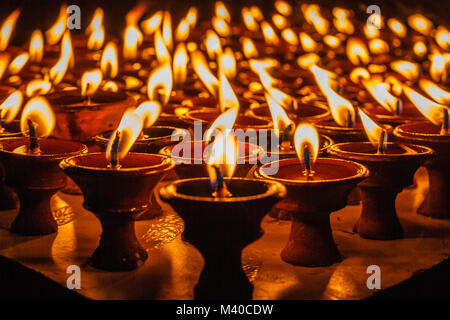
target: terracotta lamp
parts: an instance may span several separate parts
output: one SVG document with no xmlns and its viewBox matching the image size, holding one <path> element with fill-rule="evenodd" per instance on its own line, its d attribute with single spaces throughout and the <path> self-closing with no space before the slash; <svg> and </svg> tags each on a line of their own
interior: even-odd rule
<svg viewBox="0 0 450 320">
<path fill-rule="evenodd" d="M 103 229 L 99 245 L 88 262 L 94 267 L 110 271 L 126 271 L 135 269 L 144 263 L 148 256 L 147 252 L 139 243 L 136 237 L 134 227 L 136 218 L 149 207 L 149 200 L 155 186 L 174 166 L 173 162 L 166 156 L 135 153 L 129 153 L 125 158 L 121 159 L 120 167 L 114 167 L 107 161 L 104 153 L 92 153 L 73 157 L 63 160 L 60 164 L 61 169 L 74 180 L 83 192 L 84 202 L 84 207 L 95 214 L 100 221 Z"/>
<path fill-rule="evenodd" d="M 368 170 L 363 166 L 354 162 L 338 159 L 316 158 L 318 151 L 318 136 L 313 127 L 309 125 L 300 125 L 296 131 L 296 147 L 300 159 L 285 159 L 269 163 L 259 167 L 255 174 L 257 178 L 283 183 L 287 190 L 287 198 L 292 205 L 290 212 L 292 226 L 288 242 L 281 254 L 281 258 L 290 264 L 313 267 L 331 265 L 342 260 L 332 236 L 329 217 L 330 213 L 346 207 L 348 194 L 354 187 L 368 176 Z"/>
<path fill-rule="evenodd" d="M 227 178 L 223 180 L 232 196 L 224 197 L 216 197 L 212 195 L 211 183 L 208 178 L 195 178 L 191 179 L 180 180 L 161 188 L 160 193 L 161 199 L 170 204 L 175 211 L 182 217 L 185 223 L 183 237 L 200 251 L 204 259 L 204 266 L 198 282 L 194 290 L 196 299 L 252 299 L 253 286 L 248 280 L 242 268 L 241 261 L 242 250 L 248 245 L 259 238 L 263 232 L 260 226 L 261 221 L 270 208 L 285 195 L 285 189 L 281 183 L 260 180 L 237 178 Z"/>
</svg>

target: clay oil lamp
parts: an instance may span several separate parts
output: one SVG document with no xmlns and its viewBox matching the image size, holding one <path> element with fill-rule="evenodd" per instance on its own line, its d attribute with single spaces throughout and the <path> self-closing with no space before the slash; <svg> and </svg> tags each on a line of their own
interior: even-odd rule
<svg viewBox="0 0 450 320">
<path fill-rule="evenodd" d="M 20 125 L 20 121 L 14 119 L 19 112 L 23 101 L 23 94 L 19 91 L 14 91 L 0 104 L 0 138 L 5 138 L 18 137 L 22 136 Z M 4 168 L 0 168 L 0 210 L 8 210 L 15 209 L 17 205 L 17 197 L 11 189 L 4 184 Z"/>
<path fill-rule="evenodd" d="M 169 204 L 184 220 L 185 226 L 183 235 L 184 239 L 196 247 L 202 255 L 204 260 L 204 265 L 198 282 L 194 289 L 195 299 L 252 299 L 253 286 L 247 278 L 242 268 L 241 259 L 242 249 L 263 235 L 260 224 L 264 216 L 271 207 L 285 195 L 285 189 L 282 184 L 270 181 L 230 177 L 233 171 L 233 166 L 238 162 L 235 147 L 235 141 L 231 134 L 223 130 L 214 141 L 208 163 L 209 178 L 202 177 L 176 181 L 160 189 L 160 198 Z"/>
<path fill-rule="evenodd" d="M 55 119 L 53 113 L 46 100 L 40 96 L 29 100 L 23 109 L 21 121 L 21 131 L 25 137 L 1 138 L 0 143 L 2 147 L 0 151 L 0 160 L 5 170 L 5 181 L 8 186 L 14 189 L 20 199 L 20 210 L 11 226 L 11 231 L 18 234 L 27 235 L 43 235 L 57 232 L 57 224 L 51 212 L 50 205 L 50 198 L 66 184 L 66 178 L 58 167 L 58 163 L 65 158 L 86 152 L 87 148 L 80 143 L 62 140 L 43 138 L 50 134 L 55 124 Z"/>
<path fill-rule="evenodd" d="M 288 242 L 282 252 L 281 257 L 284 261 L 291 264 L 312 267 L 327 266 L 342 260 L 332 236 L 329 217 L 330 213 L 345 207 L 349 193 L 358 183 L 368 176 L 368 170 L 363 166 L 357 163 L 345 160 L 326 158 L 316 158 L 318 152 L 319 142 L 318 135 L 313 126 L 306 124 L 301 124 L 296 129 L 294 139 L 299 159 L 287 159 L 271 162 L 260 167 L 254 174 L 259 178 L 266 179 L 283 183 L 287 190 L 287 197 L 292 205 L 290 212 L 292 223 L 291 231 Z"/>
<path fill-rule="evenodd" d="M 423 162 L 431 159 L 434 154 L 433 150 L 424 146 L 387 142 L 388 132 L 378 125 L 359 109 L 360 115 L 368 136 L 371 142 L 354 142 L 342 143 L 331 146 L 327 151 L 331 155 L 343 159 L 355 161 L 367 167 L 370 172 L 369 178 L 357 185 L 362 194 L 362 210 L 361 215 L 354 228 L 362 238 L 382 240 L 398 239 L 403 237 L 403 230 L 396 213 L 395 202 L 398 193 L 413 183 L 413 177 L 415 172 Z"/>
<path fill-rule="evenodd" d="M 99 245 L 89 260 L 89 264 L 96 268 L 111 271 L 127 271 L 135 269 L 144 263 L 148 257 L 147 253 L 137 240 L 134 229 L 135 219 L 149 207 L 149 200 L 155 186 L 174 166 L 170 158 L 160 155 L 136 153 L 127 153 L 139 135 L 143 121 L 136 113 L 128 112 L 124 117 L 119 127 L 111 138 L 106 154 L 102 153 L 91 153 L 65 159 L 60 164 L 61 169 L 74 180 L 83 192 L 84 202 L 83 206 L 97 216 L 102 226 L 102 232 Z"/>
<path fill-rule="evenodd" d="M 429 188 L 424 200 L 417 210 L 418 213 L 435 218 L 446 219 L 450 219 L 450 172 L 448 166 L 450 155 L 450 136 L 448 128 L 448 107 L 444 105 L 434 102 L 410 88 L 405 86 L 404 91 L 405 93 L 429 121 L 413 122 L 398 126 L 394 131 L 395 137 L 399 140 L 403 142 L 423 145 L 432 148 L 436 153 L 436 157 L 424 164 L 428 172 L 429 180 Z"/>
</svg>

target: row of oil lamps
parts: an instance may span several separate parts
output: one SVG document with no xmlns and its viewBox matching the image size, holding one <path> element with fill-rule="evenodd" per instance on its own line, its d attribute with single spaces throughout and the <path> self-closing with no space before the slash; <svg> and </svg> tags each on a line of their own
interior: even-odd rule
<svg viewBox="0 0 450 320">
<path fill-rule="evenodd" d="M 450 218 L 450 143 L 446 71 L 450 36 L 444 27 L 433 28 L 432 22 L 419 14 L 408 18 L 410 37 L 406 37 L 406 26 L 396 19 L 388 19 L 389 32 L 367 27 L 355 28 L 351 10 L 336 8 L 332 11 L 333 27 L 315 4 L 300 7 L 305 21 L 294 24 L 293 8 L 285 1 L 276 1 L 271 25 L 256 7 L 244 8 L 242 14 L 243 24 L 233 24 L 224 3 L 217 1 L 213 19 L 197 25 L 196 8 L 191 8 L 173 32 L 170 13 L 159 11 L 141 23 L 142 33 L 138 23 L 146 9 L 139 5 L 128 13 L 121 55 L 113 38 L 104 33 L 102 9 L 96 11 L 85 35 L 73 35 L 65 29 L 67 14 L 64 6 L 55 25 L 44 34 L 38 30 L 33 33 L 27 52 L 23 48 L 7 45 L 20 11 L 14 11 L 3 24 L 0 41 L 1 120 L 0 159 L 6 184 L 0 184 L 1 210 L 16 208 L 12 187 L 20 199 L 20 210 L 11 227 L 12 232 L 25 235 L 42 235 L 57 232 L 57 225 L 50 209 L 50 198 L 58 191 L 83 194 L 85 207 L 99 218 L 103 230 L 99 245 L 90 259 L 90 265 L 105 270 L 122 271 L 135 269 L 147 259 L 147 253 L 136 238 L 134 224 L 136 219 L 151 219 L 162 212 L 154 193 L 172 206 L 185 222 L 184 238 L 200 250 L 206 264 L 194 292 L 198 298 L 251 298 L 252 287 L 241 268 L 241 250 L 263 234 L 259 224 L 267 212 L 278 218 L 288 211 L 292 226 L 287 244 L 280 255 L 285 262 L 303 266 L 327 266 L 342 260 L 332 236 L 329 215 L 350 203 L 362 201 L 362 213 L 354 228 L 362 238 L 388 240 L 402 238 L 403 231 L 395 210 L 395 200 L 398 193 L 413 183 L 413 175 L 419 166 L 426 165 L 431 186 L 418 212 L 434 218 Z M 255 139 L 237 141 L 230 129 L 242 129 L 254 134 Z M 417 43 L 424 45 L 431 54 L 418 54 Z M 156 186 L 164 178 L 169 183 L 160 188 Z"/>
</svg>

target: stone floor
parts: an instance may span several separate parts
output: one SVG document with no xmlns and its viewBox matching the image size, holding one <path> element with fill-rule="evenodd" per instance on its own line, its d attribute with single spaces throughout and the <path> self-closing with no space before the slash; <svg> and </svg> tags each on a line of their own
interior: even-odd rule
<svg viewBox="0 0 450 320">
<path fill-rule="evenodd" d="M 409 279 L 419 272 L 437 265 L 450 256 L 450 221 L 437 220 L 414 214 L 427 188 L 426 173 L 420 169 L 416 176 L 417 186 L 403 191 L 397 199 L 398 214 L 405 231 L 405 239 L 390 241 L 363 240 L 351 230 L 361 210 L 361 206 L 349 206 L 331 215 L 331 223 L 335 240 L 343 257 L 343 262 L 329 267 L 312 268 L 292 266 L 282 261 L 279 255 L 287 239 L 290 226 L 289 221 L 279 221 L 266 216 L 262 224 L 265 234 L 258 240 L 245 249 L 242 257 L 244 270 L 254 285 L 254 299 L 361 299 L 373 295 L 377 290 L 369 290 L 365 284 L 369 275 L 366 271 L 369 265 L 378 265 L 381 269 L 381 291 Z M 183 228 L 183 222 L 168 206 L 163 205 L 164 213 L 161 217 L 136 223 L 136 232 L 143 246 L 148 250 L 149 258 L 143 266 L 136 271 L 115 273 L 101 271 L 88 266 L 82 267 L 80 295 L 93 299 L 192 299 L 194 286 L 199 276 L 203 263 L 202 257 L 195 248 L 181 240 L 180 234 Z M 101 231 L 99 223 L 94 216 L 81 207 L 82 197 L 58 193 L 53 202 L 54 206 L 61 208 L 55 215 L 60 226 L 57 234 L 40 237 L 27 237 L 14 235 L 7 230 L 17 211 L 5 211 L 0 213 L 0 254 L 32 270 L 39 272 L 56 283 L 65 287 L 68 276 L 66 270 L 69 265 L 83 265 L 97 245 Z"/>
</svg>

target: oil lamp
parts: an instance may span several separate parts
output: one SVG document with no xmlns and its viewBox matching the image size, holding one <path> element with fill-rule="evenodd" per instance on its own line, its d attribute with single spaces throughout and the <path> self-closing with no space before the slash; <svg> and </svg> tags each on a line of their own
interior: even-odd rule
<svg viewBox="0 0 450 320">
<path fill-rule="evenodd" d="M 415 172 L 422 163 L 432 158 L 434 153 L 430 148 L 424 146 L 387 142 L 387 130 L 378 125 L 359 108 L 360 115 L 368 136 L 371 142 L 354 142 L 342 143 L 331 146 L 327 152 L 331 155 L 343 159 L 355 161 L 367 167 L 370 172 L 369 178 L 360 183 L 358 187 L 362 193 L 362 210 L 361 215 L 354 228 L 362 238 L 382 240 L 398 239 L 403 237 L 403 230 L 397 216 L 395 205 L 397 194 L 413 183 L 413 177 Z"/>
<path fill-rule="evenodd" d="M 100 269 L 112 271 L 126 271 L 135 269 L 144 263 L 148 257 L 147 253 L 137 240 L 134 229 L 135 219 L 149 207 L 149 200 L 154 188 L 161 179 L 173 168 L 174 164 L 170 158 L 160 155 L 137 153 L 131 153 L 127 154 L 140 133 L 142 126 L 142 118 L 137 114 L 130 111 L 125 114 L 120 125 L 111 138 L 106 153 L 93 153 L 73 157 L 63 160 L 60 164 L 61 169 L 74 180 L 83 192 L 84 202 L 84 207 L 95 214 L 100 221 L 103 229 L 100 242 L 89 261 L 92 266 Z"/>
<path fill-rule="evenodd" d="M 29 100 L 23 110 L 21 120 L 21 130 L 24 137 L 2 138 L 0 142 L 1 147 L 0 154 L 0 160 L 5 170 L 5 181 L 8 186 L 12 187 L 19 197 L 20 201 L 20 211 L 10 227 L 12 232 L 25 235 L 43 235 L 57 232 L 57 225 L 52 215 L 50 207 L 50 198 L 65 185 L 66 179 L 58 167 L 58 163 L 64 158 L 87 152 L 86 146 L 76 142 L 44 138 L 51 133 L 55 124 L 55 119 L 53 113 L 46 100 L 41 97 L 36 97 Z"/>
<path fill-rule="evenodd" d="M 237 159 L 235 140 L 228 128 L 224 130 L 216 138 L 212 144 L 212 151 L 208 160 L 208 170 L 210 178 L 196 178 L 180 180 L 161 188 L 160 193 L 161 199 L 170 204 L 175 211 L 182 217 L 185 223 L 184 238 L 200 251 L 204 259 L 204 266 L 197 284 L 194 290 L 196 299 L 251 299 L 253 288 L 242 269 L 241 260 L 241 251 L 249 244 L 259 238 L 263 234 L 260 225 L 262 219 L 267 212 L 285 193 L 285 188 L 279 183 L 260 180 L 237 178 L 231 178 Z"/>
<path fill-rule="evenodd" d="M 428 172 L 429 178 L 429 189 L 422 204 L 418 208 L 417 213 L 436 218 L 446 219 L 450 218 L 450 204 L 449 200 L 450 190 L 449 182 L 450 174 L 448 167 L 448 163 L 450 155 L 450 138 L 448 127 L 448 107 L 434 102 L 410 88 L 405 86 L 403 90 L 419 110 L 430 121 L 424 121 L 408 123 L 397 127 L 394 131 L 395 137 L 401 141 L 408 143 L 414 143 L 426 146 L 432 148 L 436 153 L 436 157 L 424 164 Z"/>
<path fill-rule="evenodd" d="M 290 264 L 313 267 L 327 266 L 342 260 L 332 236 L 329 217 L 330 213 L 345 207 L 349 193 L 358 183 L 368 176 L 368 170 L 363 166 L 357 163 L 345 160 L 325 158 L 317 158 L 319 143 L 318 135 L 313 126 L 306 124 L 301 124 L 296 129 L 294 139 L 297 152 L 299 159 L 285 159 L 263 165 L 255 172 L 255 177 L 283 183 L 287 190 L 287 197 L 292 205 L 290 212 L 292 223 L 291 232 L 287 243 L 281 254 L 281 258 Z"/>
</svg>

